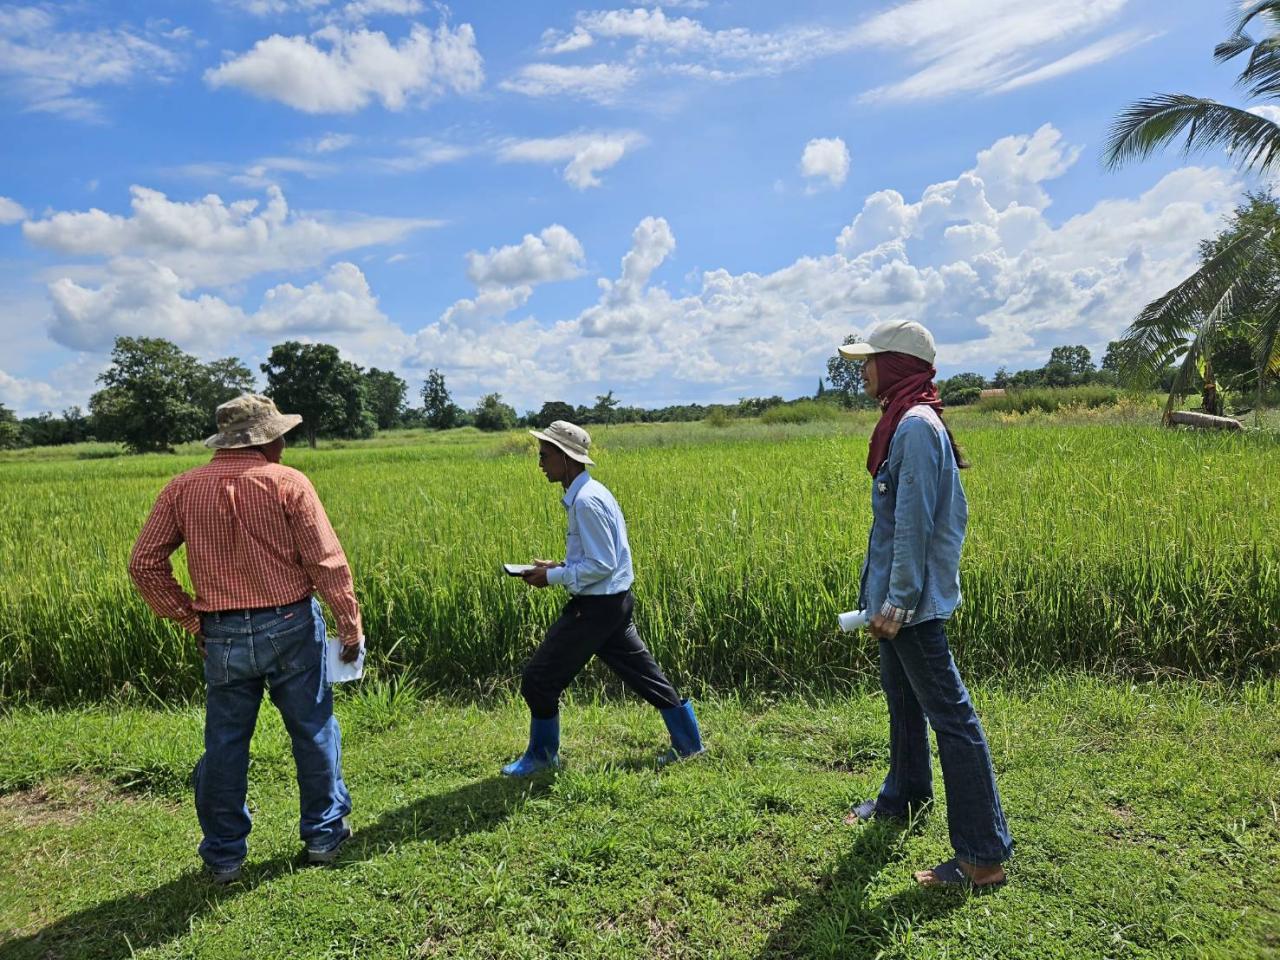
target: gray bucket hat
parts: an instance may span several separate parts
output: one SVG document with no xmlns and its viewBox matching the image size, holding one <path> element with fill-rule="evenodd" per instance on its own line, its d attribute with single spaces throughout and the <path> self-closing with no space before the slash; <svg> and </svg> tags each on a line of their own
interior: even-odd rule
<svg viewBox="0 0 1280 960">
<path fill-rule="evenodd" d="M 551 423 L 544 432 L 530 430 L 529 433 L 540 440 L 550 443 L 558 448 L 575 461 L 588 465 L 594 465 L 594 461 L 586 454 L 592 440 L 585 429 L 566 421 L 558 420 Z"/>
<path fill-rule="evenodd" d="M 254 394 L 244 394 L 220 405 L 216 411 L 216 420 L 219 432 L 205 440 L 205 446 L 217 449 L 233 449 L 260 445 L 272 442 L 302 422 L 302 416 L 294 414 L 282 414 L 270 397 Z"/>
</svg>

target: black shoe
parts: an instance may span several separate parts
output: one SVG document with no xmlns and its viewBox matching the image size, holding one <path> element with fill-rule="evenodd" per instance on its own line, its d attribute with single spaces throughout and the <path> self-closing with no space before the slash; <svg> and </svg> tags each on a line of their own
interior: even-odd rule
<svg viewBox="0 0 1280 960">
<path fill-rule="evenodd" d="M 238 864 L 229 868 L 214 867 L 206 864 L 204 868 L 204 874 L 215 885 L 224 886 L 238 881 L 242 874 L 242 865 Z"/>
<path fill-rule="evenodd" d="M 342 832 L 338 840 L 327 848 L 317 848 L 308 846 L 306 850 L 307 863 L 311 865 L 325 865 L 330 864 L 336 860 L 342 848 L 351 837 L 352 833 L 345 817 L 342 822 Z"/>
</svg>

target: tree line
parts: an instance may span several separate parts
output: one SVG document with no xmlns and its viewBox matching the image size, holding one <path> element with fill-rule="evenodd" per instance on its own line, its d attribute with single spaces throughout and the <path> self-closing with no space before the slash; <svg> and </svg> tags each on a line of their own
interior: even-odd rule
<svg viewBox="0 0 1280 960">
<path fill-rule="evenodd" d="M 524 427 L 544 428 L 556 419 L 587 425 L 691 421 L 759 417 L 772 408 L 816 399 L 850 409 L 876 406 L 863 388 L 861 363 L 832 355 L 814 396 L 785 400 L 781 396 L 749 397 L 727 404 L 678 404 L 655 408 L 624 406 L 610 389 L 589 406 L 553 399 L 521 415 L 496 392 L 485 395 L 472 409 L 455 404 L 441 370 L 431 369 L 416 396 L 418 406 L 409 405 L 409 383 L 392 371 L 363 367 L 341 357 L 336 346 L 290 341 L 274 346 L 259 369 L 267 381 L 264 390 L 283 410 L 303 415 L 300 434 L 313 448 L 319 438 L 357 439 L 370 437 L 378 430 L 402 428 L 448 429 L 468 426 L 489 432 Z M 254 373 L 234 356 L 203 362 L 163 338 L 121 337 L 115 341 L 109 366 L 97 378 L 100 389 L 90 397 L 88 413 L 75 406 L 56 416 L 48 412 L 21 420 L 0 404 L 0 449 L 74 443 L 92 440 L 119 442 L 134 452 L 162 451 L 216 433 L 215 408 L 226 400 L 257 388 Z M 1045 366 L 1011 373 L 1002 366 L 991 379 L 969 371 L 938 381 L 944 403 L 954 406 L 974 402 L 985 387 L 1063 387 L 1094 383 L 1114 385 L 1123 364 L 1122 343 L 1111 343 L 1099 369 L 1084 345 L 1054 347 Z M 1169 367 L 1164 378 L 1171 381 L 1176 371 Z"/>
</svg>

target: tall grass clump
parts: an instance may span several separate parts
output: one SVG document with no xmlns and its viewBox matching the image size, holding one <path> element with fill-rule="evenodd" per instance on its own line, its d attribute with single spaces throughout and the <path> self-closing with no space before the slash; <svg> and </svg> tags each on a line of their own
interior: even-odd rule
<svg viewBox="0 0 1280 960">
<path fill-rule="evenodd" d="M 1078 667 L 1239 676 L 1273 674 L 1280 666 L 1280 447 L 1266 434 L 1208 435 L 1112 424 L 1001 426 L 967 416 L 956 429 L 974 466 L 963 475 L 972 515 L 962 568 L 964 602 L 950 629 L 959 659 L 976 675 Z M 723 431 L 690 423 L 678 443 L 675 428 L 601 429 L 597 472 L 626 510 L 635 564 L 638 626 L 664 666 L 688 688 L 807 689 L 872 680 L 877 647 L 865 634 L 841 634 L 834 615 L 855 605 L 870 516 L 865 456 L 870 420 L 855 431 L 743 422 Z M 535 591 L 499 572 L 501 562 L 563 555 L 565 511 L 529 455 L 494 455 L 508 440 L 496 437 L 483 443 L 452 439 L 356 449 L 287 451 L 286 462 L 307 472 L 320 492 L 352 562 L 374 669 L 383 678 L 405 673 L 429 689 L 482 693 L 511 682 L 564 601 L 560 590 Z M 133 539 L 164 482 L 208 457 L 151 455 L 106 460 L 0 463 L 0 644 L 0 699 L 20 695 L 55 700 L 94 698 L 128 687 L 168 698 L 201 689 L 200 661 L 193 641 L 144 607 L 124 569 Z"/>
<path fill-rule="evenodd" d="M 820 421 L 838 421 L 845 415 L 839 407 L 831 403 L 809 400 L 803 400 L 797 402 L 779 405 L 769 408 L 761 415 L 760 420 L 766 424 L 796 424 Z"/>
<path fill-rule="evenodd" d="M 979 409 L 988 412 L 1016 413 L 1025 414 L 1032 411 L 1051 413 L 1065 407 L 1095 408 L 1117 404 L 1123 393 L 1118 388 L 1099 385 L 1088 385 L 1074 387 L 1009 389 L 1004 395 L 990 396 L 979 401 Z"/>
</svg>

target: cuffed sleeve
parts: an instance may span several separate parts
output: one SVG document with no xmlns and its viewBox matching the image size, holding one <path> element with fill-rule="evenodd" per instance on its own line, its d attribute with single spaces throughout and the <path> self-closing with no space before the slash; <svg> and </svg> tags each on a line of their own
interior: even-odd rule
<svg viewBox="0 0 1280 960">
<path fill-rule="evenodd" d="M 176 621 L 191 634 L 200 633 L 200 616 L 193 606 L 191 598 L 183 589 L 173 574 L 170 556 L 183 542 L 184 538 L 174 509 L 172 487 L 166 487 L 159 496 L 134 545 L 128 565 L 129 575 L 146 603 L 160 617 Z"/>
<path fill-rule="evenodd" d="M 879 611 L 880 616 L 887 620 L 901 624 L 905 624 L 914 613 L 914 609 L 906 609 L 897 607 L 886 601 L 882 605 Z"/>
</svg>

